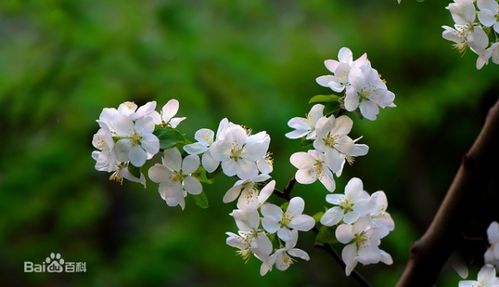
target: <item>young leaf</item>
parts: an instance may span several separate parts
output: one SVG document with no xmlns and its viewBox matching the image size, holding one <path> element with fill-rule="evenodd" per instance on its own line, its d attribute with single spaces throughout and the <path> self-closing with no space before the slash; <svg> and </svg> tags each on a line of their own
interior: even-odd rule
<svg viewBox="0 0 499 287">
<path fill-rule="evenodd" d="M 337 95 L 315 95 L 317 96 L 313 96 L 309 101 L 310 104 L 317 103 L 322 103 L 337 102 L 339 98 Z"/>
<path fill-rule="evenodd" d="M 320 211 L 322 212 L 317 212 L 317 213 L 313 215 L 313 217 L 316 222 L 320 222 L 321 217 L 323 216 L 324 212 Z"/>
<path fill-rule="evenodd" d="M 168 127 L 164 128 L 160 127 L 155 130 L 154 133 L 159 139 L 160 143 L 160 148 L 163 149 L 167 149 L 173 147 L 178 144 L 180 143 L 184 143 L 185 139 L 183 135 L 175 129 Z"/>
<path fill-rule="evenodd" d="M 328 244 L 332 244 L 337 242 L 335 236 L 330 228 L 326 226 L 321 226 L 319 229 L 319 231 L 316 237 L 316 241 L 319 242 Z"/>
<path fill-rule="evenodd" d="M 208 203 L 208 199 L 205 193 L 203 191 L 201 194 L 197 195 L 192 195 L 193 198 L 196 205 L 203 209 L 208 208 L 209 204 Z"/>
</svg>

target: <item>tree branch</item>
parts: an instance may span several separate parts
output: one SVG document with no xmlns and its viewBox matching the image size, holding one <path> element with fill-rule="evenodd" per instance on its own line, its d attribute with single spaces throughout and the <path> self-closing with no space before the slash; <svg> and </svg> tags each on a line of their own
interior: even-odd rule
<svg viewBox="0 0 499 287">
<path fill-rule="evenodd" d="M 463 157 L 461 165 L 448 191 L 446 196 L 432 222 L 422 237 L 413 244 L 410 257 L 405 270 L 396 287 L 418 287 L 433 286 L 443 265 L 462 240 L 463 228 L 464 224 L 471 216 L 484 211 L 480 201 L 487 192 L 487 186 L 491 178 L 497 171 L 497 164 L 499 160 L 499 101 L 495 102 L 494 106 L 490 109 L 483 127 L 480 133 L 468 153 Z"/>
</svg>

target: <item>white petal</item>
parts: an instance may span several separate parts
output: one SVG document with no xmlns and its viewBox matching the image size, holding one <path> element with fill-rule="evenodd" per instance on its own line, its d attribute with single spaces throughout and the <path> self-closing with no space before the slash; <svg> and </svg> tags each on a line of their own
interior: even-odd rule
<svg viewBox="0 0 499 287">
<path fill-rule="evenodd" d="M 445 29 L 444 30 L 442 33 L 442 37 L 447 40 L 456 43 L 460 43 L 464 42 L 464 40 L 462 36 L 454 29 L 450 27 L 446 26 L 441 26 Z"/>
<path fill-rule="evenodd" d="M 183 182 L 185 190 L 190 194 L 196 195 L 201 193 L 202 191 L 202 186 L 198 179 L 192 176 L 188 176 L 184 178 L 184 182 Z"/>
<path fill-rule="evenodd" d="M 324 76 L 317 77 L 316 80 L 317 84 L 324 87 L 329 87 L 329 83 L 334 81 L 334 77 L 331 75 L 322 75 Z"/>
<path fill-rule="evenodd" d="M 243 158 L 244 159 L 241 159 L 236 162 L 238 166 L 237 171 L 237 176 L 241 179 L 246 179 L 254 177 L 258 174 L 258 170 L 255 162 L 253 161 L 247 160 Z"/>
<path fill-rule="evenodd" d="M 300 197 L 295 197 L 291 199 L 288 205 L 287 212 L 288 214 L 292 216 L 296 216 L 303 213 L 305 203 L 303 199 Z"/>
<path fill-rule="evenodd" d="M 137 167 L 141 167 L 145 163 L 147 159 L 147 155 L 143 148 L 139 146 L 132 146 L 132 147 L 129 152 L 128 156 L 130 160 L 131 164 Z"/>
<path fill-rule="evenodd" d="M 347 88 L 346 96 L 344 100 L 344 105 L 346 110 L 349 111 L 354 111 L 359 105 L 359 96 L 358 96 L 356 91 L 351 88 Z"/>
<path fill-rule="evenodd" d="M 304 152 L 297 152 L 293 154 L 292 154 L 290 158 L 290 161 L 292 165 L 299 169 L 305 169 L 313 167 L 313 166 L 315 162 L 314 160 L 308 153 Z"/>
<path fill-rule="evenodd" d="M 482 267 L 478 274 L 478 281 L 481 282 L 492 282 L 496 277 L 496 272 L 495 268 L 491 265 L 486 265 Z"/>
<path fill-rule="evenodd" d="M 325 66 L 330 72 L 334 73 L 339 63 L 338 61 L 334 60 L 325 60 L 324 63 Z"/>
<path fill-rule="evenodd" d="M 324 172 L 323 177 L 322 175 L 319 179 L 320 181 L 329 192 L 333 192 L 335 189 L 335 182 L 333 176 L 333 175 L 329 169 L 326 169 Z"/>
<path fill-rule="evenodd" d="M 283 212 L 280 207 L 276 206 L 277 205 L 267 203 L 267 204 L 262 205 L 260 210 L 263 216 L 277 222 L 281 220 L 283 215 Z"/>
<path fill-rule="evenodd" d="M 146 134 L 150 134 L 154 131 L 155 125 L 151 117 L 143 117 L 143 118 L 139 118 L 139 119 L 135 121 L 134 128 L 138 133 L 142 135 L 142 136 Z"/>
<path fill-rule="evenodd" d="M 236 162 L 232 160 L 230 160 L 222 162 L 222 167 L 224 174 L 228 176 L 232 176 L 236 175 L 237 172 L 239 167 L 238 166 Z"/>
<path fill-rule="evenodd" d="M 343 115 L 335 119 L 333 130 L 332 128 L 331 132 L 332 134 L 339 135 L 347 135 L 351 130 L 353 125 L 353 121 L 347 116 Z"/>
<path fill-rule="evenodd" d="M 150 179 L 154 182 L 158 183 L 163 182 L 170 182 L 171 171 L 166 167 L 162 165 L 158 164 L 153 165 L 148 171 L 148 175 Z"/>
<path fill-rule="evenodd" d="M 176 128 L 182 121 L 186 119 L 186 117 L 175 117 L 170 119 L 169 124 L 172 128 Z"/>
<path fill-rule="evenodd" d="M 141 144 L 142 148 L 148 153 L 152 156 L 148 157 L 150 158 L 159 152 L 160 146 L 159 140 L 156 136 L 151 133 L 147 134 L 142 135 Z"/>
<path fill-rule="evenodd" d="M 320 220 L 321 224 L 327 226 L 332 226 L 338 224 L 342 219 L 344 214 L 343 210 L 339 207 L 335 207 L 328 209 L 323 215 Z"/>
<path fill-rule="evenodd" d="M 303 214 L 299 214 L 301 215 L 296 216 L 292 219 L 288 225 L 291 228 L 301 231 L 307 231 L 311 230 L 314 226 L 315 222 L 314 218 L 308 215 Z"/>
<path fill-rule="evenodd" d="M 499 242 L 499 224 L 496 222 L 492 222 L 487 229 L 487 233 L 489 242 L 490 244 L 494 244 Z"/>
<path fill-rule="evenodd" d="M 357 255 L 356 248 L 354 244 L 350 244 L 346 246 L 345 246 L 342 251 L 342 258 L 345 264 L 346 264 L 345 271 L 346 275 L 349 276 L 357 264 L 357 259 L 356 261 Z"/>
<path fill-rule="evenodd" d="M 170 99 L 162 108 L 162 117 L 163 121 L 168 122 L 169 122 L 172 117 L 178 112 L 179 106 L 179 102 L 175 99 Z"/>
<path fill-rule="evenodd" d="M 123 162 L 129 161 L 129 157 L 128 157 L 130 149 L 132 148 L 132 144 L 130 140 L 128 139 L 122 139 L 117 142 L 116 143 L 113 148 L 115 154 L 118 161 Z"/>
<path fill-rule="evenodd" d="M 206 152 L 208 149 L 208 148 L 205 144 L 200 142 L 196 142 L 196 143 L 186 145 L 183 147 L 185 151 L 189 154 L 198 154 Z"/>
<path fill-rule="evenodd" d="M 273 180 L 271 181 L 263 187 L 258 196 L 258 202 L 259 204 L 263 204 L 269 198 L 273 192 L 275 188 L 276 182 L 277 181 Z"/>
<path fill-rule="evenodd" d="M 219 165 L 219 161 L 215 160 L 211 154 L 210 150 L 209 152 L 205 152 L 202 157 L 202 164 L 205 169 L 208 173 L 214 172 L 218 167 Z"/>
<path fill-rule="evenodd" d="M 223 202 L 226 203 L 232 202 L 232 201 L 236 200 L 240 193 L 242 188 L 242 186 L 236 184 L 228 190 L 225 194 L 223 198 Z"/>
<path fill-rule="evenodd" d="M 317 178 L 314 173 L 311 172 L 313 171 L 306 169 L 300 169 L 296 171 L 295 178 L 298 183 L 305 184 L 310 184 L 316 181 L 317 179 Z"/>
<path fill-rule="evenodd" d="M 278 231 L 280 228 L 280 223 L 277 221 L 273 220 L 273 219 L 268 217 L 264 217 L 262 220 L 262 224 L 264 229 L 268 232 L 270 233 L 274 233 Z"/>
<path fill-rule="evenodd" d="M 477 286 L 477 281 L 467 280 L 463 280 L 465 281 L 460 281 L 458 287 L 473 287 Z"/>
<path fill-rule="evenodd" d="M 345 188 L 345 194 L 353 198 L 356 198 L 358 194 L 359 194 L 364 190 L 362 180 L 356 177 L 354 177 L 349 180 Z"/>
<path fill-rule="evenodd" d="M 338 240 L 340 242 L 344 244 L 346 244 L 350 242 L 354 237 L 353 229 L 352 225 L 346 224 L 342 224 L 338 226 L 335 233 Z"/>
<path fill-rule="evenodd" d="M 470 47 L 474 52 L 478 54 L 484 50 L 488 45 L 489 41 L 489 39 L 487 35 L 481 26 L 475 26 L 473 30 L 474 31 L 469 34 L 468 35 L 467 40 Z"/>
<path fill-rule="evenodd" d="M 178 171 L 181 169 L 182 158 L 180 152 L 177 148 L 171 148 L 164 151 L 164 155 L 162 160 L 164 165 L 171 169 L 171 170 Z"/>
<path fill-rule="evenodd" d="M 308 130 L 295 130 L 290 132 L 289 132 L 285 134 L 286 137 L 290 139 L 296 139 L 301 138 L 305 136 L 311 132 Z"/>
<path fill-rule="evenodd" d="M 289 255 L 293 256 L 294 257 L 302 259 L 308 261 L 310 260 L 308 253 L 302 250 L 297 248 L 294 248 L 287 251 Z"/>
<path fill-rule="evenodd" d="M 353 61 L 353 56 L 352 52 L 349 48 L 345 47 L 342 47 L 339 51 L 338 56 L 339 61 L 345 63 L 349 63 L 350 65 Z"/>
<path fill-rule="evenodd" d="M 376 119 L 378 112 L 379 114 L 379 109 L 377 105 L 373 102 L 369 100 L 364 100 L 359 105 L 362 116 L 367 119 L 373 121 Z"/>
<path fill-rule="evenodd" d="M 199 142 L 203 143 L 207 145 L 211 145 L 213 143 L 214 139 L 214 131 L 213 131 L 209 129 L 203 128 L 196 131 L 194 138 Z"/>
<path fill-rule="evenodd" d="M 489 10 L 483 10 L 478 12 L 478 17 L 480 21 L 484 26 L 489 27 L 493 26 L 496 22 L 497 21 L 495 16 L 493 12 Z"/>
<path fill-rule="evenodd" d="M 189 155 L 185 157 L 182 164 L 182 171 L 184 175 L 187 175 L 192 173 L 196 171 L 198 168 L 200 164 L 200 161 L 198 156 L 196 155 Z"/>
<path fill-rule="evenodd" d="M 277 234 L 280 239 L 284 241 L 288 241 L 293 239 L 293 233 L 287 228 L 283 227 L 278 230 Z"/>
<path fill-rule="evenodd" d="M 342 194 L 329 194 L 327 195 L 326 196 L 326 201 L 330 203 L 335 205 L 339 205 L 343 200 L 346 197 Z"/>
</svg>

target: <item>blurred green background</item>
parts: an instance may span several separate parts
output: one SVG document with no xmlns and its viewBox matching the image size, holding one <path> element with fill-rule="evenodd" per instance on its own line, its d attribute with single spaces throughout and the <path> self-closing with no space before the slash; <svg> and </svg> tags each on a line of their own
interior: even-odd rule
<svg viewBox="0 0 499 287">
<path fill-rule="evenodd" d="M 28 1 L 2 0 L 0 7 L 0 286 L 357 286 L 330 257 L 313 248 L 313 235 L 303 235 L 299 245 L 311 253 L 312 261 L 295 263 L 287 272 L 274 271 L 261 279 L 257 259 L 245 264 L 225 242 L 225 232 L 237 230 L 229 214 L 233 206 L 220 203 L 223 195 L 235 179 L 222 179 L 205 188 L 210 201 L 210 209 L 200 209 L 189 201 L 185 211 L 167 207 L 151 184 L 145 191 L 140 185 L 127 182 L 122 185 L 107 181 L 108 175 L 94 170 L 91 140 L 98 127 L 95 121 L 103 107 L 115 107 L 127 99 L 141 104 L 154 99 L 162 106 L 170 97 L 181 101 L 180 115 L 189 117 L 179 128 L 191 137 L 196 129 L 206 127 L 214 129 L 223 116 L 256 130 L 267 130 L 272 136 L 271 148 L 275 159 L 274 176 L 282 188 L 294 171 L 287 158 L 300 147 L 299 142 L 285 139 L 287 119 L 307 113 L 309 96 L 329 92 L 315 84 L 315 77 L 326 73 L 322 60 L 335 57 L 340 47 L 349 46 L 356 57 L 367 51 L 373 65 L 388 82 L 388 87 L 395 92 L 397 108 L 383 110 L 375 123 L 356 119 L 353 136 L 363 136 L 370 149 L 368 156 L 359 158 L 336 183 L 340 192 L 350 177 L 359 175 L 370 193 L 380 189 L 387 193 L 397 229 L 381 244 L 396 260 L 393 266 L 378 265 L 358 268 L 376 286 L 393 286 L 407 259 L 410 243 L 419 236 L 429 222 L 452 179 L 464 154 L 478 133 L 488 107 L 498 98 L 499 74 L 497 66 L 490 64 L 480 71 L 475 70 L 476 56 L 469 51 L 462 57 L 441 36 L 441 25 L 453 24 L 444 1 L 419 2 L 407 0 L 398 6 L 395 0 L 371 1 L 284 0 L 142 1 L 50 0 Z M 51 252 L 60 252 L 67 261 L 87 261 L 87 272 L 74 274 L 23 274 L 23 261 L 41 262 Z M 293 193 L 307 199 L 306 211 L 310 214 L 322 209 L 326 192 L 319 183 L 308 186 L 298 186 Z M 457 286 L 458 275 L 446 267 L 437 286 Z"/>
</svg>

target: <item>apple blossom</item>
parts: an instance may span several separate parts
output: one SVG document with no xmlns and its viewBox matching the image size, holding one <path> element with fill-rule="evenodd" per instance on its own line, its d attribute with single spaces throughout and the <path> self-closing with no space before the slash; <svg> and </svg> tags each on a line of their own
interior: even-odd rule
<svg viewBox="0 0 499 287">
<path fill-rule="evenodd" d="M 366 155 L 368 151 L 368 146 L 363 144 L 356 144 L 356 141 L 351 139 L 348 135 L 352 128 L 353 122 L 348 116 L 344 115 L 336 118 L 332 114 L 329 118 L 323 117 L 317 122 L 317 136 L 313 143 L 314 148 L 318 151 L 323 152 L 326 163 L 331 170 L 336 173 L 337 177 L 341 175 L 345 161 L 347 160 L 351 163 L 354 157 Z"/>
<path fill-rule="evenodd" d="M 204 128 L 196 131 L 194 138 L 198 141 L 194 143 L 186 145 L 182 148 L 189 154 L 202 154 L 201 159 L 202 166 L 204 167 L 207 172 L 212 172 L 216 170 L 219 166 L 219 162 L 214 159 L 210 151 L 210 148 L 214 141 L 214 132 L 209 129 Z"/>
<path fill-rule="evenodd" d="M 291 139 L 295 139 L 299 138 L 306 137 L 306 139 L 315 139 L 315 127 L 318 120 L 322 117 L 325 106 L 321 104 L 315 104 L 311 109 L 306 118 L 298 117 L 291 118 L 288 122 L 288 126 L 296 130 L 287 133 L 286 136 Z"/>
<path fill-rule="evenodd" d="M 362 217 L 353 224 L 342 224 L 338 226 L 335 233 L 338 241 L 344 244 L 348 244 L 342 249 L 342 259 L 346 265 L 345 270 L 347 276 L 349 276 L 354 268 L 359 263 L 366 265 L 381 262 L 389 265 L 393 263 L 391 256 L 386 252 L 379 248 L 382 236 L 377 230 L 370 225 L 370 220 L 366 217 Z"/>
<path fill-rule="evenodd" d="M 173 128 L 176 128 L 182 121 L 186 119 L 185 117 L 174 117 L 178 111 L 179 107 L 179 102 L 175 99 L 171 99 L 163 106 L 160 112 L 160 113 L 155 112 L 154 120 L 155 124 L 160 125 L 163 127 L 165 127 L 169 126 Z"/>
<path fill-rule="evenodd" d="M 350 84 L 346 89 L 346 95 L 344 101 L 344 106 L 347 111 L 353 111 L 359 108 L 363 117 L 371 121 L 375 120 L 379 112 L 379 108 L 393 107 L 395 106 L 394 101 L 395 95 L 387 89 L 385 82 L 381 79 L 377 71 L 367 64 L 354 69 L 350 73 Z"/>
<path fill-rule="evenodd" d="M 494 267 L 491 265 L 486 265 L 481 268 L 481 269 L 478 274 L 478 277 L 476 281 L 474 280 L 468 280 L 460 281 L 459 283 L 459 287 L 499 287 L 499 281 L 496 275 L 496 271 Z"/>
<path fill-rule="evenodd" d="M 476 63 L 476 67 L 477 69 L 481 69 L 484 65 L 488 64 L 490 58 L 491 60 L 492 58 L 492 62 L 496 64 L 499 64 L 499 42 L 495 42 L 488 48 L 480 53 Z"/>
<path fill-rule="evenodd" d="M 195 195 L 202 193 L 202 186 L 198 179 L 192 175 L 198 168 L 200 163 L 198 155 L 188 155 L 183 160 L 178 148 L 172 148 L 164 151 L 164 155 L 162 159 L 162 164 L 156 164 L 149 169 L 148 174 L 150 179 L 154 182 L 159 183 L 159 193 L 169 206 L 175 206 L 179 205 L 183 210 L 185 207 L 185 197 L 187 193 Z"/>
<path fill-rule="evenodd" d="M 395 224 L 390 214 L 386 211 L 388 204 L 386 196 L 383 191 L 377 191 L 371 195 L 369 204 L 371 209 L 369 215 L 372 227 L 378 230 L 378 233 L 382 236 L 380 237 L 385 237 L 389 233 L 394 230 Z"/>
<path fill-rule="evenodd" d="M 369 195 L 363 188 L 363 183 L 358 177 L 350 179 L 345 188 L 345 194 L 328 194 L 326 197 L 326 201 L 336 206 L 331 208 L 326 211 L 320 220 L 321 224 L 328 226 L 332 226 L 342 222 L 349 224 L 352 224 L 362 216 L 366 215 L 370 212 Z"/>
<path fill-rule="evenodd" d="M 268 203 L 261 206 L 261 212 L 263 216 L 262 223 L 265 230 L 270 233 L 276 233 L 281 240 L 288 241 L 292 239 L 292 230 L 303 231 L 309 231 L 314 227 L 315 223 L 314 218 L 303 213 L 305 203 L 303 199 L 299 197 L 295 197 L 290 200 L 286 211 L 284 213 L 281 208 L 276 205 Z"/>
<path fill-rule="evenodd" d="M 239 229 L 238 234 L 227 232 L 228 237 L 226 240 L 226 244 L 239 249 L 238 254 L 246 261 L 248 260 L 250 255 L 253 254 L 262 261 L 266 260 L 272 251 L 272 243 L 265 233 L 259 230 L 260 220 L 259 215 L 256 209 L 248 209 L 242 210 L 238 209 L 233 211 L 230 215 L 234 217 L 236 224 Z"/>
<path fill-rule="evenodd" d="M 479 9 L 478 16 L 479 21 L 486 27 L 493 27 L 493 30 L 497 33 L 499 33 L 499 5 L 497 0 L 477 0 L 477 5 Z"/>
<path fill-rule="evenodd" d="M 499 224 L 496 222 L 492 222 L 489 226 L 487 230 L 488 241 L 490 245 L 488 249 L 486 251 L 484 255 L 484 259 L 485 263 L 493 265 L 497 268 L 499 268 Z"/>
<path fill-rule="evenodd" d="M 267 273 L 272 270 L 274 264 L 278 270 L 283 271 L 287 270 L 291 265 L 294 261 L 291 257 L 299 258 L 308 261 L 310 260 L 308 253 L 303 250 L 296 247 L 298 236 L 298 232 L 292 230 L 291 239 L 285 242 L 285 247 L 276 250 L 268 259 L 263 261 L 260 270 L 260 275 L 263 276 Z"/>
<path fill-rule="evenodd" d="M 317 179 L 324 185 L 327 190 L 331 192 L 335 190 L 335 183 L 332 172 L 326 163 L 326 160 L 324 154 L 315 150 L 310 150 L 307 152 L 297 152 L 291 155 L 290 160 L 291 164 L 298 169 L 295 175 L 296 181 L 302 184 L 309 184 L 314 183 Z"/>
<path fill-rule="evenodd" d="M 350 49 L 346 47 L 342 47 L 338 53 L 338 61 L 334 60 L 326 60 L 324 63 L 326 67 L 334 75 L 327 75 L 318 77 L 316 81 L 320 86 L 332 88 L 331 89 L 336 92 L 342 92 L 350 83 L 349 73 L 352 68 L 356 68 L 369 63 L 367 59 L 367 54 L 364 53 L 362 56 L 354 61 L 353 59 L 353 55 Z"/>
</svg>

